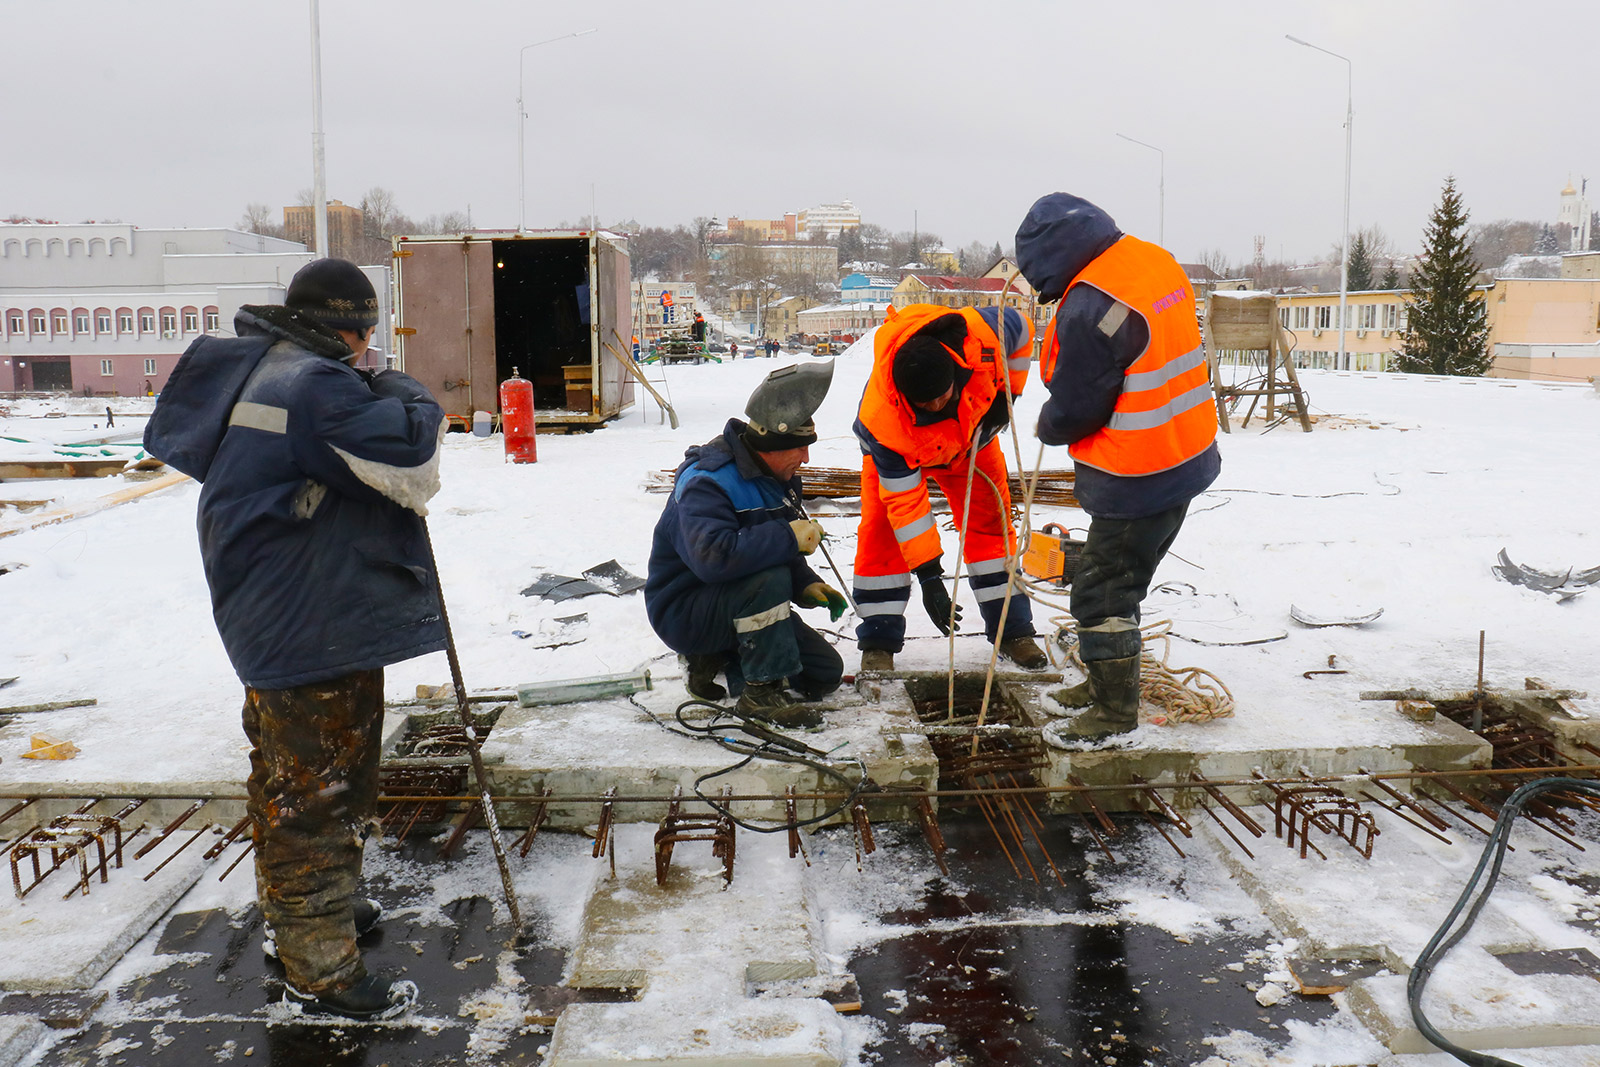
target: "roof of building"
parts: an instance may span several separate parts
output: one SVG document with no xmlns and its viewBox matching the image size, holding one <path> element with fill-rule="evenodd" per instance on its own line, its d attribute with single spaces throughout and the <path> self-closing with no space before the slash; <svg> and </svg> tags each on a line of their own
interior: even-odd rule
<svg viewBox="0 0 1600 1067">
<path fill-rule="evenodd" d="M 937 291 L 973 291 L 998 292 L 1006 286 L 1006 279 L 913 273 L 907 276 L 916 279 L 929 289 Z"/>
<path fill-rule="evenodd" d="M 1209 266 L 1201 263 L 1178 263 L 1185 272 L 1186 276 L 1189 280 L 1210 281 L 1216 281 L 1221 279 L 1221 275 Z"/>
</svg>

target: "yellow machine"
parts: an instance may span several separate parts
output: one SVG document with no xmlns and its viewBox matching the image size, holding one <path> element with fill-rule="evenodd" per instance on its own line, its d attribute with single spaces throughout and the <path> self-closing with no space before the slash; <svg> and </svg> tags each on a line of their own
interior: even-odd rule
<svg viewBox="0 0 1600 1067">
<path fill-rule="evenodd" d="M 1057 524 L 1049 523 L 1040 530 L 1030 531 L 1027 546 L 1020 561 L 1023 571 L 1031 576 L 1066 586 L 1070 585 L 1080 565 L 1085 542 L 1073 538 Z"/>
</svg>

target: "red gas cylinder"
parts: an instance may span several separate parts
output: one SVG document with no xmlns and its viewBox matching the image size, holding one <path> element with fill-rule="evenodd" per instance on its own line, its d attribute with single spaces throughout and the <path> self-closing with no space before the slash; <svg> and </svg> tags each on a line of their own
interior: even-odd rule
<svg viewBox="0 0 1600 1067">
<path fill-rule="evenodd" d="M 500 403 L 505 452 L 514 463 L 536 463 L 536 429 L 533 386 L 531 382 L 518 376 L 515 366 L 512 375 L 500 385 Z"/>
</svg>

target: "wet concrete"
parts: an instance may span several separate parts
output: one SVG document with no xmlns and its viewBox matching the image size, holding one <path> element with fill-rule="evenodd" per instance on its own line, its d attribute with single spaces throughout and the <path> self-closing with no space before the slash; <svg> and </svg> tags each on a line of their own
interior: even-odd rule
<svg viewBox="0 0 1600 1067">
<path fill-rule="evenodd" d="M 924 930 L 882 944 L 848 962 L 861 988 L 863 1012 L 887 1025 L 885 1039 L 870 1048 L 876 1063 L 889 1067 L 951 1063 L 1004 1067 L 1050 1063 L 1174 1064 L 1199 1062 L 1215 1052 L 1203 1039 L 1241 1029 L 1282 1044 L 1284 1019 L 1319 1020 L 1336 1012 L 1329 999 L 1290 996 L 1270 1010 L 1262 1008 L 1244 983 L 1260 976 L 1258 967 L 1232 972 L 1223 966 L 1265 947 L 1269 939 L 1233 934 L 1186 943 L 1155 927 L 1118 921 L 1085 879 L 1084 833 L 1076 819 L 1047 816 L 1044 842 L 1068 884 L 1018 879 L 996 851 L 990 829 L 979 819 L 942 820 L 953 876 L 930 881 L 918 909 L 887 915 L 885 922 L 915 924 L 959 919 L 960 929 Z M 1016 911 L 1041 908 L 1105 915 L 1103 924 L 1013 925 Z M 1128 823 L 1124 839 L 1155 832 Z"/>
</svg>

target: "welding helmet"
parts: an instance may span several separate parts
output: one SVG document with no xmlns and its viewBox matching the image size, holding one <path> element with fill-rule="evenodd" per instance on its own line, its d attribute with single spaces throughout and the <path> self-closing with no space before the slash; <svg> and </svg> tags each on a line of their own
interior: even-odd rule
<svg viewBox="0 0 1600 1067">
<path fill-rule="evenodd" d="M 812 417 L 827 395 L 834 371 L 834 360 L 782 367 L 770 373 L 749 397 L 745 410 L 750 425 L 744 440 L 757 452 L 769 452 L 808 446 L 818 440 Z"/>
</svg>

